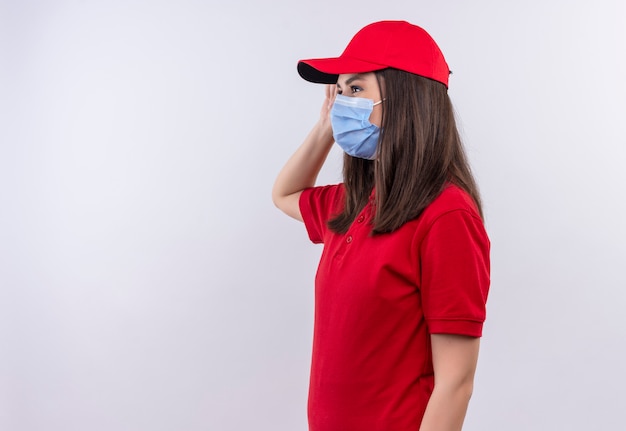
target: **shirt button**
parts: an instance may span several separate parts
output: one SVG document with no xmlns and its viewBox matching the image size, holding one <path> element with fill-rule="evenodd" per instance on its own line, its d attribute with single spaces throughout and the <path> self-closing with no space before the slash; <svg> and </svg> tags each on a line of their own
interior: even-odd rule
<svg viewBox="0 0 626 431">
<path fill-rule="evenodd" d="M 363 222 L 365 217 L 362 215 L 358 217 L 357 220 L 358 223 L 362 223 Z"/>
<path fill-rule="evenodd" d="M 351 237 L 353 236 L 349 236 L 346 238 L 346 242 L 349 243 L 351 243 L 353 238 Z"/>
</svg>

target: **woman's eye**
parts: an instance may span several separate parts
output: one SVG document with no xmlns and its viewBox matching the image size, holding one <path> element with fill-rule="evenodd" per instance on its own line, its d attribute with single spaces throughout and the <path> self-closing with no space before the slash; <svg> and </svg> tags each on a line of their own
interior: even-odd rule
<svg viewBox="0 0 626 431">
<path fill-rule="evenodd" d="M 350 87 L 353 94 L 358 92 L 363 90 L 361 89 L 363 88 L 356 86 L 352 86 Z"/>
</svg>

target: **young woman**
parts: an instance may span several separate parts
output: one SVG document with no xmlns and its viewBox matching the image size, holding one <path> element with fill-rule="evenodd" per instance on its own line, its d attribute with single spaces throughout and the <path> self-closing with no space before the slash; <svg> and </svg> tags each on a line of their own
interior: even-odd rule
<svg viewBox="0 0 626 431">
<path fill-rule="evenodd" d="M 273 202 L 286 214 L 304 222 L 311 241 L 325 244 L 316 278 L 314 341 L 309 396 L 309 425 L 311 431 L 460 431 L 472 391 L 489 283 L 489 241 L 483 226 L 479 194 L 461 143 L 447 91 L 449 68 L 434 40 L 421 28 L 403 21 L 384 21 L 368 25 L 357 33 L 340 57 L 300 61 L 297 69 L 307 81 L 328 84 L 320 118 L 305 140 L 281 171 L 273 188 Z M 316 178 L 334 141 L 345 151 L 343 184 L 315 187 Z"/>
</svg>

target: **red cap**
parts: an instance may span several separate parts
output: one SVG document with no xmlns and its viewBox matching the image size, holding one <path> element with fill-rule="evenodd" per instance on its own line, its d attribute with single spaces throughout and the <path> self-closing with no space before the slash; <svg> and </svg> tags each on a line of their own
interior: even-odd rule
<svg viewBox="0 0 626 431">
<path fill-rule="evenodd" d="M 339 74 L 370 72 L 387 68 L 394 68 L 435 80 L 442 83 L 447 87 L 450 71 L 441 51 L 433 39 L 424 29 L 404 21 L 380 21 L 368 25 L 359 31 L 352 39 L 340 57 L 302 60 L 298 64 L 298 71 L 301 77 L 310 82 L 330 84 L 336 83 Z"/>
</svg>

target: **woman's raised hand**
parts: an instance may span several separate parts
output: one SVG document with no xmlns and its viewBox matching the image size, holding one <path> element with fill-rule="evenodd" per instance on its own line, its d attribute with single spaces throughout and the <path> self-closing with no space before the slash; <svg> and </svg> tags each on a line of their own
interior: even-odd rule
<svg viewBox="0 0 626 431">
<path fill-rule="evenodd" d="M 330 127 L 330 113 L 337 94 L 337 86 L 333 84 L 325 85 L 325 98 L 321 108 L 320 117 L 320 121 Z"/>
</svg>

